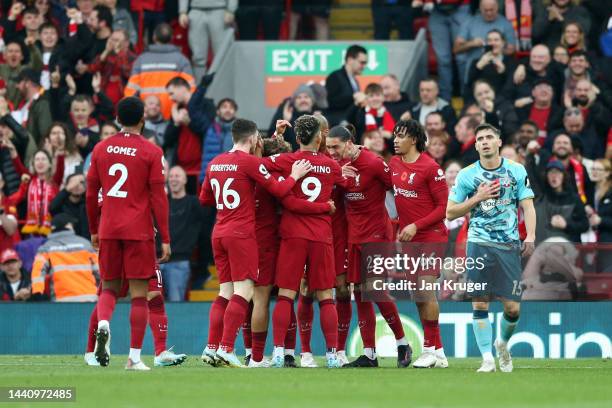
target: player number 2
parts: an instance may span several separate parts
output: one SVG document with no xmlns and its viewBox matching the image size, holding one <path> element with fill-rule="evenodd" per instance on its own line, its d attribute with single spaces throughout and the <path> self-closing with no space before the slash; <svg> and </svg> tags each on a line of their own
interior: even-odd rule
<svg viewBox="0 0 612 408">
<path fill-rule="evenodd" d="M 304 179 L 301 184 L 301 188 L 304 195 L 308 197 L 306 201 L 314 202 L 318 197 L 321 192 L 321 188 L 322 188 L 320 180 L 315 177 L 310 176 Z"/>
<path fill-rule="evenodd" d="M 114 163 L 109 169 L 108 174 L 111 176 L 115 176 L 118 171 L 120 173 L 120 177 L 109 191 L 108 190 L 107 196 L 119 198 L 126 198 L 129 192 L 123 191 L 121 189 L 128 177 L 128 171 L 127 167 L 123 164 L 119 163 Z"/>
<path fill-rule="evenodd" d="M 221 189 L 220 184 L 217 179 L 211 179 L 210 183 L 212 188 L 214 191 L 217 204 L 216 209 L 221 210 L 225 207 L 229 210 L 237 208 L 240 203 L 240 197 L 237 191 L 230 188 L 231 183 L 234 181 L 234 178 L 228 178 Z M 222 203 L 220 200 L 221 197 Z"/>
</svg>

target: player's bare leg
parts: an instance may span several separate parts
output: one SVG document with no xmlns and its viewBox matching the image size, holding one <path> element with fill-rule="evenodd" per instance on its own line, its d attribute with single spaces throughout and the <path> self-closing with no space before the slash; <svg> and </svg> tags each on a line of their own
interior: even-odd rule
<svg viewBox="0 0 612 408">
<path fill-rule="evenodd" d="M 207 344 L 204 349 L 201 358 L 203 362 L 215 367 L 218 365 L 218 360 L 216 356 L 223 333 L 223 322 L 225 311 L 229 302 L 229 299 L 232 297 L 234 289 L 232 282 L 226 282 L 220 284 L 219 294 L 212 304 L 209 315 L 209 327 Z"/>
<path fill-rule="evenodd" d="M 313 306 L 314 294 L 308 290 L 307 284 L 305 279 L 302 278 L 300 288 L 300 295 L 298 300 L 297 313 L 299 332 L 301 343 L 301 367 L 306 368 L 316 368 L 318 366 L 311 352 L 311 343 L 312 327 L 314 312 Z"/>
<path fill-rule="evenodd" d="M 252 352 L 248 367 L 263 367 L 269 365 L 268 361 L 264 361 L 264 352 L 267 334 L 269 319 L 269 306 L 270 294 L 272 290 L 272 285 L 265 286 L 255 286 L 253 297 L 253 308 L 251 321 L 252 343 Z"/>
<path fill-rule="evenodd" d="M 473 329 L 477 344 L 483 359 L 482 365 L 476 372 L 492 372 L 496 371 L 495 361 L 492 352 L 492 326 L 489 317 L 489 299 L 485 297 L 477 297 L 472 300 L 473 312 Z"/>
<path fill-rule="evenodd" d="M 316 293 L 316 297 L 319 303 L 320 319 L 321 328 L 326 342 L 326 354 L 327 368 L 339 368 L 340 366 L 337 358 L 338 326 L 338 317 L 336 308 L 333 299 L 333 289 L 317 290 Z"/>
<path fill-rule="evenodd" d="M 448 367 L 448 362 L 444 353 L 443 347 L 440 334 L 439 321 L 439 305 L 434 291 L 426 290 L 421 290 L 416 293 L 415 301 L 419 314 L 424 333 L 424 344 L 422 353 L 413 365 L 416 368 L 444 368 Z M 438 279 L 434 276 L 426 275 L 424 276 L 419 276 L 418 288 L 423 287 L 423 281 L 427 284 L 433 284 Z"/>
<path fill-rule="evenodd" d="M 146 371 L 151 370 L 141 360 L 141 353 L 142 345 L 148 321 L 148 312 L 147 295 L 149 282 L 148 279 L 129 279 L 129 287 L 131 299 L 130 320 L 131 335 L 130 338 L 130 348 L 126 370 Z"/>
<path fill-rule="evenodd" d="M 279 291 L 276 304 L 273 313 L 273 336 L 274 348 L 271 367 L 280 368 L 284 367 L 285 343 L 287 332 L 291 323 L 291 311 L 297 292 L 293 290 L 283 288 L 279 288 Z"/>
<path fill-rule="evenodd" d="M 161 291 L 148 291 L 147 297 L 149 316 L 149 326 L 153 336 L 155 352 L 154 366 L 171 366 L 183 364 L 187 357 L 185 354 L 177 354 L 172 351 L 173 347 L 167 348 L 167 340 L 168 322 L 163 295 Z"/>
<path fill-rule="evenodd" d="M 502 299 L 504 310 L 500 325 L 500 336 L 496 339 L 494 344 L 499 362 L 499 367 L 502 372 L 512 372 L 513 368 L 512 359 L 507 344 L 511 337 L 518 323 L 520 312 L 520 303 L 515 301 Z"/>
<path fill-rule="evenodd" d="M 340 366 L 342 366 L 349 363 L 349 362 L 346 356 L 346 342 L 348 335 L 352 316 L 351 295 L 346 279 L 346 274 L 341 274 L 336 277 L 336 306 L 338 317 L 338 348 L 337 355 Z"/>
<path fill-rule="evenodd" d="M 114 280 L 105 280 L 102 284 L 102 290 L 98 300 L 97 309 L 97 317 L 98 321 L 96 335 L 96 345 L 94 353 L 97 361 L 103 366 L 108 366 L 110 359 L 110 341 L 111 337 L 110 328 L 110 323 L 117 299 L 117 295 L 120 291 L 121 281 L 119 278 Z"/>
<path fill-rule="evenodd" d="M 241 281 L 233 282 L 233 293 L 226 308 L 223 320 L 223 334 L 217 356 L 224 363 L 232 367 L 245 367 L 235 354 L 234 349 L 237 334 L 245 319 L 254 290 L 254 283 L 251 279 L 246 279 Z"/>
</svg>

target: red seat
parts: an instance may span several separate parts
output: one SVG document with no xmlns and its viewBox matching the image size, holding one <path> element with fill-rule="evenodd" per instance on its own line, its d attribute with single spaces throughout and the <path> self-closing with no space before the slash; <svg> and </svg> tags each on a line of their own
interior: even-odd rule
<svg viewBox="0 0 612 408">
<path fill-rule="evenodd" d="M 612 299 L 612 274 L 602 273 L 585 273 L 583 277 L 583 281 L 586 285 L 588 298 L 593 300 L 598 299 Z"/>
</svg>

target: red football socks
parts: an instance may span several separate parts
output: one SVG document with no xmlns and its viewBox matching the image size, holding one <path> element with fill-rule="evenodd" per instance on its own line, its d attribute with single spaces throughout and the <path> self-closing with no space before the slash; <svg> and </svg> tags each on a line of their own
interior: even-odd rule
<svg viewBox="0 0 612 408">
<path fill-rule="evenodd" d="M 252 332 L 252 354 L 251 359 L 256 362 L 261 362 L 263 358 L 265 346 L 267 335 L 267 331 L 262 332 Z"/>
<path fill-rule="evenodd" d="M 277 299 L 273 313 L 273 343 L 275 347 L 284 347 L 288 329 L 291 321 L 291 310 L 293 307 L 293 300 L 288 297 L 279 295 Z"/>
<path fill-rule="evenodd" d="M 364 348 L 375 348 L 375 338 L 376 318 L 373 303 L 368 301 L 362 301 L 361 296 L 361 292 L 355 291 L 354 293 L 357 310 L 358 320 L 359 326 Z"/>
<path fill-rule="evenodd" d="M 286 350 L 295 350 L 296 343 L 296 339 L 297 323 L 295 311 L 293 305 L 292 301 L 291 310 L 290 323 L 285 339 L 285 344 L 284 346 Z"/>
<path fill-rule="evenodd" d="M 437 349 L 442 347 L 440 336 L 439 324 L 438 320 L 421 320 L 424 332 L 424 347 L 434 347 Z"/>
<path fill-rule="evenodd" d="M 301 343 L 301 351 L 304 353 L 311 352 L 310 344 L 312 332 L 312 325 L 314 313 L 313 306 L 313 298 L 304 297 L 300 295 L 298 301 L 297 316 L 299 324 L 299 332 Z"/>
<path fill-rule="evenodd" d="M 328 351 L 337 349 L 338 337 L 338 317 L 335 305 L 333 299 L 327 299 L 319 301 L 320 319 L 321 328 L 326 342 L 326 347 Z"/>
<path fill-rule="evenodd" d="M 229 300 L 220 296 L 218 296 L 213 302 L 210 309 L 209 318 L 209 333 L 207 347 L 213 350 L 217 350 L 223 334 L 223 328 L 224 316 Z"/>
<path fill-rule="evenodd" d="M 157 356 L 165 350 L 167 345 L 167 318 L 163 296 L 159 295 L 148 301 L 149 317 L 149 326 L 153 336 L 155 355 Z"/>
<path fill-rule="evenodd" d="M 98 318 L 97 317 L 97 303 L 91 312 L 88 330 L 88 336 L 87 347 L 86 352 L 94 352 L 96 338 L 95 333 L 97 329 Z"/>
<path fill-rule="evenodd" d="M 346 341 L 349 331 L 352 313 L 351 301 L 349 297 L 348 299 L 336 299 L 336 306 L 338 317 L 338 350 L 345 350 L 346 345 Z"/>
<path fill-rule="evenodd" d="M 377 302 L 376 304 L 378 307 L 380 312 L 387 323 L 392 330 L 396 339 L 400 339 L 405 336 L 403 327 L 401 322 L 396 304 L 393 302 Z"/>
<path fill-rule="evenodd" d="M 131 334 L 130 347 L 134 349 L 142 349 L 142 345 L 148 321 L 148 307 L 146 297 L 138 297 L 136 298 L 132 298 L 131 302 L 130 319 Z"/>
<path fill-rule="evenodd" d="M 97 305 L 98 321 L 105 320 L 110 322 L 116 303 L 117 299 L 117 295 L 113 290 L 109 289 L 103 289 L 100 294 Z"/>
<path fill-rule="evenodd" d="M 233 352 L 236 338 L 240 328 L 243 324 L 249 308 L 249 302 L 238 294 L 233 294 L 226 309 L 223 321 L 223 334 L 220 346 L 225 352 Z"/>
<path fill-rule="evenodd" d="M 252 348 L 252 340 L 251 323 L 253 308 L 253 302 L 250 302 L 246 317 L 243 323 L 242 327 L 242 331 L 244 346 L 247 350 Z"/>
</svg>

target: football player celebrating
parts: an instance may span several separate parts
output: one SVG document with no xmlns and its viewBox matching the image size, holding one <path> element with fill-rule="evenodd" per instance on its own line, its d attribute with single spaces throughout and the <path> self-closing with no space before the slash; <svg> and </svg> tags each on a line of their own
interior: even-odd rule
<svg viewBox="0 0 612 408">
<path fill-rule="evenodd" d="M 495 298 L 500 298 L 504 309 L 499 336 L 494 342 L 501 372 L 512 372 L 513 365 L 507 344 L 518 324 L 522 289 L 520 284 L 522 272 L 521 256 L 528 256 L 533 252 L 535 236 L 536 215 L 533 203 L 534 195 L 524 166 L 500 156 L 501 139 L 499 130 L 486 122 L 475 129 L 475 147 L 479 154 L 479 160 L 460 171 L 448 199 L 446 214 L 448 219 L 452 220 L 470 213 L 468 232 L 467 257 L 475 260 L 480 259 L 482 263 L 466 268 L 469 280 L 486 288 L 472 292 L 473 318 L 473 330 L 483 361 L 477 372 L 494 372 L 496 367 L 491 348 L 492 338 L 492 327 L 489 318 L 489 302 Z M 523 211 L 527 234 L 522 246 L 519 239 L 518 222 L 518 205 Z"/>
</svg>

